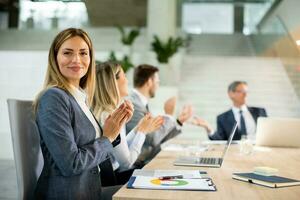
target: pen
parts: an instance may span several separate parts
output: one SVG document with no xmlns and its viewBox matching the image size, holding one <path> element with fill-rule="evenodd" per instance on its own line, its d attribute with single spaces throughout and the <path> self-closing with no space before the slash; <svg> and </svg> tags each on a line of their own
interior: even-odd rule
<svg viewBox="0 0 300 200">
<path fill-rule="evenodd" d="M 182 179 L 183 177 L 183 175 L 177 175 L 175 176 L 164 176 L 157 178 L 160 180 L 164 180 L 177 179 Z"/>
</svg>

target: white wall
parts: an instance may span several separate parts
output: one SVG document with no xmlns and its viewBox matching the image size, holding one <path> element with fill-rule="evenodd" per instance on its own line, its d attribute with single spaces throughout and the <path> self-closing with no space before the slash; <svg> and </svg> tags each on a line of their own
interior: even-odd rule
<svg viewBox="0 0 300 200">
<path fill-rule="evenodd" d="M 0 51 L 0 61 L 1 59 L 0 68 L 1 71 L 0 76 L 0 86 L 1 90 L 0 97 L 0 138 L 1 136 L 0 145 L 0 158 L 11 159 L 13 156 L 10 133 L 8 114 L 6 99 L 11 98 L 32 100 L 36 94 L 41 88 L 43 84 L 44 77 L 47 64 L 47 52 L 43 51 L 37 52 L 9 51 Z"/>
</svg>

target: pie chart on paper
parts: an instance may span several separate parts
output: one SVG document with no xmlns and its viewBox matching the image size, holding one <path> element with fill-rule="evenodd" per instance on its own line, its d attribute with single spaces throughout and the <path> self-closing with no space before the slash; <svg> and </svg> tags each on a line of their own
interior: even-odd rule
<svg viewBox="0 0 300 200">
<path fill-rule="evenodd" d="M 168 186 L 183 186 L 188 184 L 188 182 L 184 180 L 173 179 L 169 180 L 168 180 L 153 179 L 152 178 L 151 183 L 155 185 Z"/>
</svg>

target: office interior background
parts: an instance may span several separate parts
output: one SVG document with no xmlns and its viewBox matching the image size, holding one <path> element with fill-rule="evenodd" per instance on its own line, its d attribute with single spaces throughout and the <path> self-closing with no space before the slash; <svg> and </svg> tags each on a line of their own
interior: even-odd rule
<svg viewBox="0 0 300 200">
<path fill-rule="evenodd" d="M 14 191 L 17 190 L 7 106 L 7 99 L 11 98 L 32 100 L 43 85 L 47 63 L 48 50 L 54 37 L 59 31 L 68 27 L 80 27 L 87 31 L 93 40 L 96 51 L 96 59 L 100 61 L 107 60 L 112 50 L 118 59 L 129 53 L 131 61 L 135 66 L 144 63 L 152 64 L 160 68 L 161 86 L 156 97 L 151 103 L 151 108 L 156 113 L 162 112 L 163 108 L 162 101 L 173 95 L 178 96 L 177 111 L 183 105 L 187 103 L 194 105 L 194 112 L 208 121 L 215 126 L 216 115 L 230 108 L 231 103 L 227 96 L 227 85 L 234 80 L 246 80 L 249 86 L 248 103 L 254 106 L 265 107 L 271 117 L 300 117 L 300 11 L 300 0 L 294 0 L 112 0 L 0 0 L 0 110 L 0 199 L 16 199 L 18 194 Z M 157 61 L 155 54 L 151 49 L 152 35 L 157 35 L 162 41 L 180 36 L 186 40 L 186 45 L 180 49 L 170 60 L 167 64 L 162 64 Z M 126 32 L 134 28 L 140 28 L 140 34 L 129 50 L 121 43 L 120 34 L 116 26 L 123 26 Z M 208 139 L 204 129 L 187 124 L 179 137 L 194 138 L 196 143 Z M 126 73 L 132 86 L 132 68 Z"/>
</svg>

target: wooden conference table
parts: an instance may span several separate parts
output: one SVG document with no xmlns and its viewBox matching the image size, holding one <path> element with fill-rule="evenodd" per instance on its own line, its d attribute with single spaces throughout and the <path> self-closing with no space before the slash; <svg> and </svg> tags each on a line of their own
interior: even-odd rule
<svg viewBox="0 0 300 200">
<path fill-rule="evenodd" d="M 207 171 L 208 175 L 211 177 L 217 188 L 216 192 L 194 191 L 148 190 L 140 189 L 127 189 L 125 184 L 113 197 L 114 200 L 130 200 L 139 199 L 143 200 L 156 199 L 184 199 L 188 200 L 201 199 L 205 200 L 216 199 L 249 199 L 253 200 L 260 199 L 282 199 L 287 200 L 300 199 L 300 186 L 287 187 L 274 189 L 232 179 L 232 173 L 237 172 L 251 172 L 255 166 L 267 166 L 279 169 L 277 175 L 300 180 L 300 148 L 279 148 L 255 147 L 254 152 L 250 155 L 243 155 L 239 153 L 239 144 L 232 144 L 225 159 L 221 168 L 193 167 L 174 166 L 173 161 L 180 155 L 186 154 L 186 152 L 162 151 L 147 165 L 143 169 L 187 169 Z M 216 156 L 220 155 L 223 145 L 210 145 L 209 149 L 200 155 L 207 155 Z M 175 139 L 171 143 L 182 143 L 182 140 Z"/>
</svg>

